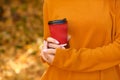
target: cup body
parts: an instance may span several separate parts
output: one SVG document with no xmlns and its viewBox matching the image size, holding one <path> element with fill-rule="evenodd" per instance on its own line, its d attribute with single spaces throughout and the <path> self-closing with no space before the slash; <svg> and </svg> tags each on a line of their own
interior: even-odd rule
<svg viewBox="0 0 120 80">
<path fill-rule="evenodd" d="M 67 43 L 67 39 L 68 27 L 67 20 L 65 19 L 61 20 L 57 20 L 51 21 L 48 22 L 50 31 L 51 37 L 59 41 L 60 44 L 64 44 Z"/>
</svg>

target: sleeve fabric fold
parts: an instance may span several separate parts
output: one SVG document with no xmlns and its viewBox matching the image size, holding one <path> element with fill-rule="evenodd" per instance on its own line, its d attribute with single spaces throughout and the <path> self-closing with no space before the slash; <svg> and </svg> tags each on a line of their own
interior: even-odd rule
<svg viewBox="0 0 120 80">
<path fill-rule="evenodd" d="M 47 0 L 44 0 L 43 9 L 43 20 L 44 28 L 43 32 L 44 30 L 44 35 L 43 39 L 46 40 L 46 38 L 50 36 L 49 26 L 48 25 L 49 18 L 48 15 L 49 17 L 48 13 L 49 15 L 48 11 L 49 13 L 48 8 L 48 4 Z"/>
</svg>

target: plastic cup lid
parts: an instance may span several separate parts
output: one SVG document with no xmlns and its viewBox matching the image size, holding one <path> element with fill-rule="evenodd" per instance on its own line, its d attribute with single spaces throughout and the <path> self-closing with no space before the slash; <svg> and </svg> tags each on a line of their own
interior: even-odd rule
<svg viewBox="0 0 120 80">
<path fill-rule="evenodd" d="M 65 18 L 61 20 L 57 20 L 49 21 L 48 23 L 49 25 L 54 24 L 63 24 L 67 22 L 66 18 Z"/>
</svg>

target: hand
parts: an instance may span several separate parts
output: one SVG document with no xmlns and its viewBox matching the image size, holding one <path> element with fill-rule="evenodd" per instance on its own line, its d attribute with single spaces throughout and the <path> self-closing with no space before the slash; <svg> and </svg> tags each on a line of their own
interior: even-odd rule
<svg viewBox="0 0 120 80">
<path fill-rule="evenodd" d="M 57 49 L 57 48 L 61 48 L 65 49 L 64 45 L 65 46 L 68 44 L 59 44 L 59 42 L 55 39 L 51 37 L 48 37 L 47 40 L 48 44 L 48 48 Z"/>
<path fill-rule="evenodd" d="M 44 59 L 47 63 L 52 64 L 53 61 L 56 53 L 56 49 L 59 48 L 65 49 L 64 45 L 65 46 L 68 44 L 63 44 L 59 45 L 59 42 L 56 40 L 50 37 L 49 38 L 48 36 L 47 41 L 44 41 L 43 46 L 41 48 L 41 56 L 43 59 L 43 61 Z M 48 47 L 49 47 L 49 48 L 48 49 Z"/>
</svg>

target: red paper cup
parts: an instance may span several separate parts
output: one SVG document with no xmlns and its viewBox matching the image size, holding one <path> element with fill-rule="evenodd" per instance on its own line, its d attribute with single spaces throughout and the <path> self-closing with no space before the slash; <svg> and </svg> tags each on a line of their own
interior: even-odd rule
<svg viewBox="0 0 120 80">
<path fill-rule="evenodd" d="M 67 20 L 65 19 L 61 20 L 57 20 L 51 21 L 48 22 L 50 30 L 51 37 L 59 41 L 60 44 L 64 44 L 67 43 L 67 38 L 68 34 L 67 36 L 68 31 L 68 27 Z"/>
</svg>

